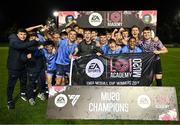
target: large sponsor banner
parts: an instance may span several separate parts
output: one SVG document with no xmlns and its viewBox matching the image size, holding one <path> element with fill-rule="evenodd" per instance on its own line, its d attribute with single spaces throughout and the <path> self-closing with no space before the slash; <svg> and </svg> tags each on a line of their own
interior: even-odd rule
<svg viewBox="0 0 180 125">
<path fill-rule="evenodd" d="M 134 25 L 136 25 L 140 27 L 140 29 L 142 29 L 146 26 L 150 26 L 152 29 L 156 30 L 157 20 L 157 11 L 155 10 L 139 10 L 137 11 L 59 11 L 58 20 L 59 24 L 60 25 L 58 26 L 63 28 L 68 25 L 72 22 L 74 22 L 83 28 L 110 28 L 131 27 Z"/>
<path fill-rule="evenodd" d="M 95 55 L 88 55 L 80 58 L 73 61 L 73 65 L 71 69 L 71 85 L 93 85 L 108 86 L 106 85 L 113 86 L 150 86 L 152 82 L 153 78 L 154 70 L 153 70 L 155 55 L 152 53 L 145 53 L 137 54 L 131 53 L 133 54 L 126 54 L 116 55 L 101 56 L 99 57 Z"/>
<path fill-rule="evenodd" d="M 50 90 L 49 95 L 47 113 L 47 117 L 51 119 L 119 119 L 142 120 L 166 120 L 175 121 L 179 120 L 179 117 L 177 103 L 176 91 L 174 87 L 136 87 L 104 86 L 71 86 L 67 87 L 57 86 L 53 86 Z"/>
</svg>

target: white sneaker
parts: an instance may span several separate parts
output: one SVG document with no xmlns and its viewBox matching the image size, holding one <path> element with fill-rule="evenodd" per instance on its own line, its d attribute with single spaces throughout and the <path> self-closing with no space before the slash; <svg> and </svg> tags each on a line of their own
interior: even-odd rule
<svg viewBox="0 0 180 125">
<path fill-rule="evenodd" d="M 39 93 L 37 97 L 41 99 L 39 100 L 45 101 L 46 99 L 46 97 L 44 93 Z"/>
<path fill-rule="evenodd" d="M 21 93 L 20 96 L 23 101 L 27 101 L 28 100 L 26 94 L 25 93 Z"/>
<path fill-rule="evenodd" d="M 29 99 L 29 104 L 33 106 L 34 105 L 36 104 L 35 100 L 32 98 Z"/>
</svg>

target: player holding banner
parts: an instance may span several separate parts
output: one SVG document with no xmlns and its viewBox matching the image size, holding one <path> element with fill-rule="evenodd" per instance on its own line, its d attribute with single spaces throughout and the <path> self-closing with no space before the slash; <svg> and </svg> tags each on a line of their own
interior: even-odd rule
<svg viewBox="0 0 180 125">
<path fill-rule="evenodd" d="M 56 85 L 66 85 L 64 84 L 69 82 L 68 81 L 70 70 L 70 60 L 73 54 L 76 53 L 77 49 L 77 44 L 75 42 L 77 33 L 75 32 L 77 31 L 71 30 L 68 35 L 68 39 L 65 39 L 60 41 L 58 46 L 59 46 L 57 50 L 56 67 Z M 64 82 L 63 78 L 64 80 L 65 78 L 65 83 L 62 82 Z"/>
<path fill-rule="evenodd" d="M 168 51 L 166 47 L 164 46 L 160 40 L 156 41 L 155 42 L 152 38 L 152 34 L 151 29 L 150 27 L 145 27 L 143 30 L 143 39 L 142 41 L 138 41 L 137 44 L 138 46 L 142 48 L 143 52 L 154 52 L 152 53 L 156 54 L 154 69 L 156 82 L 157 84 L 157 86 L 162 86 L 162 70 L 160 58 L 159 54 L 167 53 Z"/>
</svg>

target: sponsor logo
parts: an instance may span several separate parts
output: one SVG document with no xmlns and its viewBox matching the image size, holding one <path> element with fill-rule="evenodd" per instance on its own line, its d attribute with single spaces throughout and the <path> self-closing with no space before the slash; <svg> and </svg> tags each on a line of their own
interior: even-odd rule
<svg viewBox="0 0 180 125">
<path fill-rule="evenodd" d="M 60 94 L 56 96 L 54 102 L 57 107 L 63 107 L 67 104 L 68 100 L 69 97 L 69 100 L 72 100 L 71 103 L 73 107 L 77 102 L 80 97 L 80 95 L 68 95 L 68 99 L 67 96 L 63 94 Z"/>
<path fill-rule="evenodd" d="M 68 100 L 66 95 L 62 94 L 60 94 L 56 96 L 54 102 L 57 107 L 64 107 L 67 103 Z"/>
<path fill-rule="evenodd" d="M 140 107 L 144 109 L 148 108 L 151 104 L 151 102 L 150 98 L 146 95 L 140 95 L 138 98 L 137 103 Z"/>
<path fill-rule="evenodd" d="M 121 13 L 117 12 L 113 12 L 110 16 L 110 18 L 113 22 L 117 22 L 121 21 Z"/>
<path fill-rule="evenodd" d="M 66 19 L 66 23 L 69 23 L 73 21 L 74 19 L 75 18 L 71 15 L 67 15 L 65 21 Z"/>
<path fill-rule="evenodd" d="M 157 97 L 156 95 L 154 99 L 155 107 L 155 108 L 164 109 L 166 109 L 170 107 L 170 105 L 169 105 L 171 102 L 171 100 L 169 96 L 161 95 L 157 95 Z"/>
<path fill-rule="evenodd" d="M 118 12 L 120 11 L 117 12 L 107 13 L 107 26 L 122 26 L 122 12 Z"/>
<path fill-rule="evenodd" d="M 124 72 L 128 71 L 129 69 L 129 64 L 128 60 L 124 59 L 116 59 L 118 60 L 114 60 L 114 66 L 113 66 L 111 71 Z M 112 62 L 112 64 L 113 64 L 113 63 Z"/>
<path fill-rule="evenodd" d="M 104 71 L 104 66 L 102 62 L 98 59 L 92 59 L 92 60 L 88 62 L 86 66 L 86 70 L 85 70 L 87 75 L 92 78 L 96 78 L 100 77 L 103 73 Z"/>
<path fill-rule="evenodd" d="M 81 95 L 68 95 L 69 99 L 73 101 L 71 102 L 72 106 L 74 106 L 78 100 L 80 96 Z"/>
<path fill-rule="evenodd" d="M 102 22 L 103 18 L 102 18 L 101 14 L 97 13 L 92 13 L 89 17 L 89 23 L 93 26 L 99 26 Z"/>
<path fill-rule="evenodd" d="M 142 19 L 145 24 L 149 24 L 152 20 L 152 18 L 150 14 L 147 14 L 143 16 Z"/>
</svg>

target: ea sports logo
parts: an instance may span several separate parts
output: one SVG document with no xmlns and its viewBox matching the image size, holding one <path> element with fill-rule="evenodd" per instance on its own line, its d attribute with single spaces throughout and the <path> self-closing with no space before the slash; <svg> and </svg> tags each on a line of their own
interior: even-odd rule
<svg viewBox="0 0 180 125">
<path fill-rule="evenodd" d="M 103 19 L 102 18 L 101 14 L 97 13 L 92 13 L 89 17 L 89 23 L 93 26 L 99 26 L 101 24 Z"/>
<path fill-rule="evenodd" d="M 66 95 L 62 94 L 60 94 L 56 96 L 54 102 L 57 107 L 64 107 L 67 103 L 68 99 L 67 99 Z"/>
<path fill-rule="evenodd" d="M 150 99 L 147 95 L 140 95 L 137 100 L 137 103 L 140 107 L 144 109 L 148 108 L 151 104 L 151 100 Z"/>
<path fill-rule="evenodd" d="M 86 70 L 85 70 L 87 75 L 92 78 L 96 78 L 100 77 L 103 73 L 104 71 L 104 66 L 102 62 L 98 59 L 92 59 L 92 60 L 88 62 L 86 66 Z"/>
</svg>

